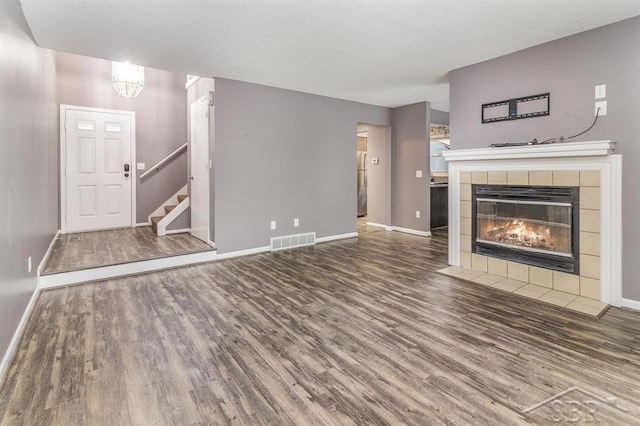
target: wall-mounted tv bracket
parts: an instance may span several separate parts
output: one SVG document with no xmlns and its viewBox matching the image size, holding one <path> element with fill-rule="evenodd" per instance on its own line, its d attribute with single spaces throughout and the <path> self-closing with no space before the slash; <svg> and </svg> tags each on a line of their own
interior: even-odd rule
<svg viewBox="0 0 640 426">
<path fill-rule="evenodd" d="M 482 124 L 488 123 L 536 117 L 547 116 L 550 114 L 550 92 L 541 94 L 488 103 L 482 105 Z"/>
</svg>

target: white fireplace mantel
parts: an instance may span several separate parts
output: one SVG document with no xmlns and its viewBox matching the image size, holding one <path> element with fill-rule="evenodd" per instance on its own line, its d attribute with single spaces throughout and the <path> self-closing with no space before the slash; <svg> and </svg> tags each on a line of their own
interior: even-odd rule
<svg viewBox="0 0 640 426">
<path fill-rule="evenodd" d="M 443 152 L 443 156 L 446 161 L 472 161 L 487 160 L 510 159 L 523 159 L 571 157 L 602 156 L 608 155 L 613 153 L 615 149 L 615 141 L 606 140 L 604 141 L 596 141 L 549 144 L 528 145 L 507 147 L 452 150 Z"/>
<path fill-rule="evenodd" d="M 614 153 L 616 141 L 605 140 L 598 141 L 546 144 L 507 147 L 452 150 L 442 153 L 448 163 L 449 179 L 449 265 L 460 266 L 460 210 L 461 172 L 498 171 L 556 171 L 589 170 L 600 171 L 600 228 L 600 301 L 619 307 L 622 302 L 622 253 L 621 178 L 622 156 Z"/>
</svg>

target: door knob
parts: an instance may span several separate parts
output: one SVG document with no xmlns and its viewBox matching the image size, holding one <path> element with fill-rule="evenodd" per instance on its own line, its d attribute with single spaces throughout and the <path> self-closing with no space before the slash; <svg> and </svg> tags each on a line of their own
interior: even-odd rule
<svg viewBox="0 0 640 426">
<path fill-rule="evenodd" d="M 193 176 L 189 176 L 188 178 L 189 180 L 193 180 L 195 178 Z"/>
</svg>

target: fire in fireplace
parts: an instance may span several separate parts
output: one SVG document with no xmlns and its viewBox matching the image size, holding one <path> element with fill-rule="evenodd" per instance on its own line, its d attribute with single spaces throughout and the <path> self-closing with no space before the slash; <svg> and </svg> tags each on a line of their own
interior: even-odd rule
<svg viewBox="0 0 640 426">
<path fill-rule="evenodd" d="M 578 239 L 579 201 L 579 188 L 574 187 L 506 186 L 504 185 L 472 185 L 472 251 L 476 253 L 575 274 L 579 273 Z"/>
</svg>

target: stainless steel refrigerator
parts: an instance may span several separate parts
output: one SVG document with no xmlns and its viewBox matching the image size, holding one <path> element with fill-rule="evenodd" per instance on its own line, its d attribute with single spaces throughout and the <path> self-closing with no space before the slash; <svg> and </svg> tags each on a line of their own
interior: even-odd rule
<svg viewBox="0 0 640 426">
<path fill-rule="evenodd" d="M 367 214 L 367 153 L 363 151 L 358 151 L 357 154 L 357 216 L 363 216 Z"/>
</svg>

